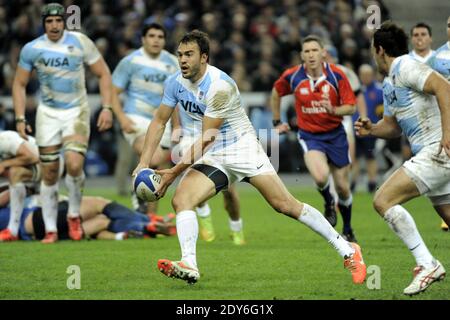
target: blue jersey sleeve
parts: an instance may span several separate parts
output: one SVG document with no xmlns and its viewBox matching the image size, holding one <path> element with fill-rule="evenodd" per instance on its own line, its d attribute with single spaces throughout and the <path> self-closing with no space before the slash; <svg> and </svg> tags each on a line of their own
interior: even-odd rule
<svg viewBox="0 0 450 320">
<path fill-rule="evenodd" d="M 131 78 L 131 69 L 132 67 L 130 62 L 129 64 L 129 59 L 125 58 L 120 61 L 120 62 L 115 69 L 112 76 L 112 81 L 113 85 L 117 87 L 122 89 L 126 89 L 127 88 Z"/>
<path fill-rule="evenodd" d="M 179 86 L 177 81 L 176 80 L 176 76 L 170 76 L 164 83 L 164 91 L 163 98 L 161 104 L 174 108 L 177 105 L 178 101 L 177 93 L 177 89 Z"/>
<path fill-rule="evenodd" d="M 31 71 L 33 68 L 33 62 L 34 62 L 32 49 L 29 45 L 25 45 L 22 49 L 20 53 L 19 61 L 18 65 L 22 68 L 28 71 Z"/>
</svg>

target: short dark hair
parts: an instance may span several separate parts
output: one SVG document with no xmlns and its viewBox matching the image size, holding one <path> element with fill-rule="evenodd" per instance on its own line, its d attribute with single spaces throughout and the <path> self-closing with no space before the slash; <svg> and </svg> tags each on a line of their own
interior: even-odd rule
<svg viewBox="0 0 450 320">
<path fill-rule="evenodd" d="M 151 23 L 143 26 L 142 31 L 142 37 L 145 37 L 147 33 L 150 29 L 154 29 L 161 30 L 163 33 L 165 39 L 166 37 L 166 32 L 163 26 L 157 23 Z"/>
<path fill-rule="evenodd" d="M 427 24 L 423 22 L 420 22 L 418 23 L 414 26 L 411 28 L 410 34 L 412 37 L 414 29 L 419 28 L 425 28 L 427 29 L 430 36 L 431 38 L 432 34 L 432 28 Z"/>
<path fill-rule="evenodd" d="M 308 35 L 308 36 L 304 38 L 301 42 L 301 48 L 303 48 L 305 43 L 311 42 L 315 41 L 316 42 L 320 45 L 321 48 L 324 48 L 323 42 L 321 38 L 315 35 Z"/>
<path fill-rule="evenodd" d="M 210 49 L 209 42 L 209 38 L 207 34 L 206 33 L 196 29 L 194 30 L 189 32 L 184 35 L 179 42 L 181 45 L 181 43 L 185 44 L 191 42 L 196 42 L 200 49 L 200 55 L 205 54 L 208 56 L 208 61 L 209 59 L 209 53 Z"/>
<path fill-rule="evenodd" d="M 392 57 L 397 57 L 409 53 L 408 44 L 408 36 L 402 28 L 398 26 L 394 23 L 390 21 L 385 21 L 375 32 L 373 36 L 373 44 L 375 48 L 376 52 L 378 52 L 381 46 L 385 50 L 386 54 Z"/>
</svg>

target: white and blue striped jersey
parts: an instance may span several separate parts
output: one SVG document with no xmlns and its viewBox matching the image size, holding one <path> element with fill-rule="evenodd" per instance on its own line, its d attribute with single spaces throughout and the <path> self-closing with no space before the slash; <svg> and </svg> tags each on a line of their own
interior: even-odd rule
<svg viewBox="0 0 450 320">
<path fill-rule="evenodd" d="M 26 44 L 21 50 L 19 62 L 19 66 L 28 71 L 36 69 L 40 85 L 41 102 L 50 107 L 61 109 L 67 109 L 80 106 L 87 103 L 87 98 L 85 84 L 84 63 L 91 65 L 98 61 L 101 56 L 95 45 L 88 37 L 81 33 L 65 30 L 61 39 L 56 42 L 50 41 L 45 34 L 34 40 Z"/>
<path fill-rule="evenodd" d="M 179 110 L 180 120 L 184 136 L 199 137 L 202 131 L 202 121 L 204 116 L 212 118 L 225 119 L 220 129 L 220 134 L 218 138 L 211 149 L 216 151 L 234 143 L 238 141 L 241 136 L 248 133 L 256 134 L 241 104 L 241 97 L 237 86 L 233 79 L 229 77 L 226 73 L 211 65 L 207 65 L 206 71 L 203 77 L 194 83 L 187 79 L 183 78 L 180 71 L 173 75 L 166 81 L 162 103 L 163 104 L 173 108 L 179 103 Z"/>
<path fill-rule="evenodd" d="M 125 90 L 124 112 L 128 114 L 136 114 L 152 119 L 154 113 L 161 103 L 164 87 L 164 83 L 167 78 L 174 73 L 179 70 L 177 58 L 165 50 L 162 50 L 158 58 L 153 58 L 147 54 L 142 47 L 122 59 L 114 71 L 112 77 L 114 86 Z"/>
<path fill-rule="evenodd" d="M 424 57 L 418 55 L 413 49 L 409 54 L 411 57 L 418 61 L 423 63 L 427 63 L 432 57 L 435 53 L 435 51 L 434 50 L 430 50 L 430 52 Z"/>
<path fill-rule="evenodd" d="M 428 64 L 435 70 L 444 76 L 446 79 L 450 81 L 450 41 L 446 43 L 443 46 L 438 49 L 430 60 Z"/>
<path fill-rule="evenodd" d="M 426 81 L 429 76 L 433 71 L 429 66 L 416 60 L 409 55 L 403 55 L 395 59 L 392 64 L 388 75 L 385 79 L 383 85 L 384 114 L 391 117 L 395 117 L 403 132 L 410 143 L 413 154 L 417 154 L 423 147 L 440 141 L 442 136 L 440 111 L 435 96 L 423 93 L 423 88 Z"/>
<path fill-rule="evenodd" d="M 18 148 L 24 143 L 27 145 L 28 149 L 36 155 L 40 154 L 39 153 L 38 148 L 35 140 L 33 136 L 28 136 L 28 140 L 23 139 L 16 131 L 12 131 L 6 130 L 8 131 L 0 131 L 0 161 L 17 157 Z"/>
</svg>

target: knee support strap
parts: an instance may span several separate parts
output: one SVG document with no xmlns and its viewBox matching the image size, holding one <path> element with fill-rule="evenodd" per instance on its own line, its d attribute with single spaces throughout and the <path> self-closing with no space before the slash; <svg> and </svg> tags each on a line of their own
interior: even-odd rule
<svg viewBox="0 0 450 320">
<path fill-rule="evenodd" d="M 44 163 L 56 162 L 59 161 L 59 157 L 60 151 L 58 150 L 59 151 L 47 152 L 43 153 L 45 152 L 40 153 L 39 157 L 41 162 Z"/>
<path fill-rule="evenodd" d="M 86 143 L 84 143 L 76 141 L 65 141 L 63 145 L 64 151 L 71 151 L 76 152 L 84 156 L 85 156 L 88 147 Z"/>
</svg>

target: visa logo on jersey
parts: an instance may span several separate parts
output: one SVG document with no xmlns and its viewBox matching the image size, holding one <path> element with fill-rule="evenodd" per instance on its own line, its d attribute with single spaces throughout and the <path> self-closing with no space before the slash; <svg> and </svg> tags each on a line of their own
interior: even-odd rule
<svg viewBox="0 0 450 320">
<path fill-rule="evenodd" d="M 163 74 L 146 74 L 143 76 L 145 81 L 148 82 L 162 83 L 163 82 L 167 79 L 167 75 Z"/>
<path fill-rule="evenodd" d="M 42 58 L 40 59 L 40 63 L 45 65 L 46 67 L 50 66 L 51 67 L 60 67 L 69 66 L 69 62 L 68 58 L 64 57 L 65 58 L 58 57 L 56 58 L 47 58 L 49 59 Z"/>
<path fill-rule="evenodd" d="M 195 113 L 202 115 L 204 115 L 204 114 L 201 109 L 198 105 L 190 101 L 185 101 L 180 99 L 181 104 L 183 108 L 186 112 Z"/>
</svg>

